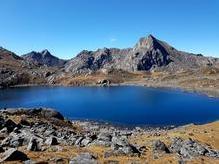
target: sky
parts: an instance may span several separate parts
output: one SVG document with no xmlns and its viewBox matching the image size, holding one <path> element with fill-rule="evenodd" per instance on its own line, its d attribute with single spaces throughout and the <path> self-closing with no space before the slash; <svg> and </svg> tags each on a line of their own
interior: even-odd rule
<svg viewBox="0 0 219 164">
<path fill-rule="evenodd" d="M 133 47 L 140 38 L 151 34 L 159 39 L 167 42 L 171 45 L 180 50 L 196 53 L 201 53 L 207 56 L 212 56 L 219 57 L 219 0 L 1 0 L 0 7 L 0 46 L 12 51 L 20 55 L 33 51 L 40 51 L 47 48 L 52 54 L 60 58 L 69 59 L 75 56 L 81 51 L 85 49 L 90 50 L 95 50 L 99 48 L 108 47 L 126 48 Z"/>
</svg>

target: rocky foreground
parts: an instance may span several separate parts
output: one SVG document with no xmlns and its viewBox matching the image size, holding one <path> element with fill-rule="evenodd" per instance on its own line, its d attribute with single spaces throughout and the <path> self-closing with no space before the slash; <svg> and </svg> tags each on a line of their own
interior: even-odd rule
<svg viewBox="0 0 219 164">
<path fill-rule="evenodd" d="M 172 129 L 151 128 L 147 129 L 143 129 L 138 127 L 131 129 L 127 129 L 116 127 L 106 124 L 101 124 L 89 122 L 73 121 L 65 120 L 61 114 L 51 109 L 4 109 L 0 110 L 0 163 L 24 163 L 28 164 L 37 163 L 70 163 L 83 164 L 108 163 L 112 164 L 123 163 L 195 163 L 219 163 L 219 122 L 215 122 L 207 125 L 189 125 Z"/>
</svg>

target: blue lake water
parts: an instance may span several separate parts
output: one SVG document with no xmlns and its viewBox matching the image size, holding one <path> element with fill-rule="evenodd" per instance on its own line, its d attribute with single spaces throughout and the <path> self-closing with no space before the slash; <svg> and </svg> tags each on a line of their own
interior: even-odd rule
<svg viewBox="0 0 219 164">
<path fill-rule="evenodd" d="M 61 112 L 66 117 L 72 119 L 86 119 L 95 120 L 134 126 L 141 125 L 152 125 L 156 126 L 167 125 L 179 125 L 191 123 L 204 123 L 217 120 L 219 119 L 219 99 L 209 97 L 198 94 L 183 92 L 178 90 L 162 89 L 128 86 L 124 86 L 122 87 L 108 87 L 104 88 L 100 87 L 33 87 L 15 88 L 0 90 L 0 108 L 13 107 L 48 107 L 53 108 Z"/>
</svg>

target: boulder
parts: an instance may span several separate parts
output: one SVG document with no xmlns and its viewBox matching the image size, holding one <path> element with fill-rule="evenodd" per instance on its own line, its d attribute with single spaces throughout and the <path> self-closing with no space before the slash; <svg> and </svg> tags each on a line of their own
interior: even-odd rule
<svg viewBox="0 0 219 164">
<path fill-rule="evenodd" d="M 45 144 L 50 145 L 48 146 L 57 145 L 59 144 L 57 138 L 52 136 L 52 137 L 47 138 L 45 142 Z"/>
<path fill-rule="evenodd" d="M 95 157 L 89 153 L 82 153 L 80 154 L 76 157 L 71 160 L 70 160 L 69 164 L 97 164 L 98 163 L 96 159 L 96 157 Z"/>
<path fill-rule="evenodd" d="M 3 126 L 7 128 L 8 132 L 9 133 L 13 131 L 16 126 L 17 128 L 17 124 L 11 120 L 9 119 L 7 120 L 6 121 Z"/>
<path fill-rule="evenodd" d="M 189 159 L 190 159 L 194 157 L 201 156 L 206 156 L 210 151 L 210 150 L 196 141 L 195 141 L 191 139 L 185 140 L 180 139 L 182 138 L 174 138 L 172 143 L 170 147 L 170 151 L 173 152 L 177 153 L 184 158 Z"/>
<path fill-rule="evenodd" d="M 0 164 L 1 163 L 8 161 L 24 161 L 28 160 L 28 159 L 27 155 L 22 152 L 17 150 L 18 149 L 12 148 L 11 148 L 6 151 L 4 153 L 0 160 Z"/>
<path fill-rule="evenodd" d="M 1 145 L 0 147 L 0 153 L 3 153 L 4 151 L 3 147 Z"/>
<path fill-rule="evenodd" d="M 129 145 L 128 140 L 127 142 L 127 138 L 114 136 L 112 138 L 112 143 L 122 147 L 125 146 Z"/>
<path fill-rule="evenodd" d="M 39 139 L 38 139 L 34 137 L 33 136 L 30 140 L 28 145 L 27 148 L 28 151 L 41 151 L 41 147 Z"/>
<path fill-rule="evenodd" d="M 157 151 L 169 153 L 170 152 L 166 145 L 161 141 L 159 140 L 157 140 L 152 143 L 153 151 Z"/>
</svg>

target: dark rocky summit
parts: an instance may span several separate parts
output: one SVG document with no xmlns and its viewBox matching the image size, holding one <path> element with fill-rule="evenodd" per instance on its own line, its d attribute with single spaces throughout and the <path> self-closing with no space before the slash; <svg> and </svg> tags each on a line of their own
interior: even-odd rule
<svg viewBox="0 0 219 164">
<path fill-rule="evenodd" d="M 55 66 L 60 67 L 65 66 L 63 65 L 67 62 L 66 61 L 58 58 L 52 55 L 51 54 L 48 50 L 44 50 L 40 52 L 31 51 L 33 52 L 27 53 L 29 54 L 22 55 L 22 58 L 30 63 L 32 63 L 38 65 L 45 65 L 49 67 L 53 67 Z"/>
</svg>

